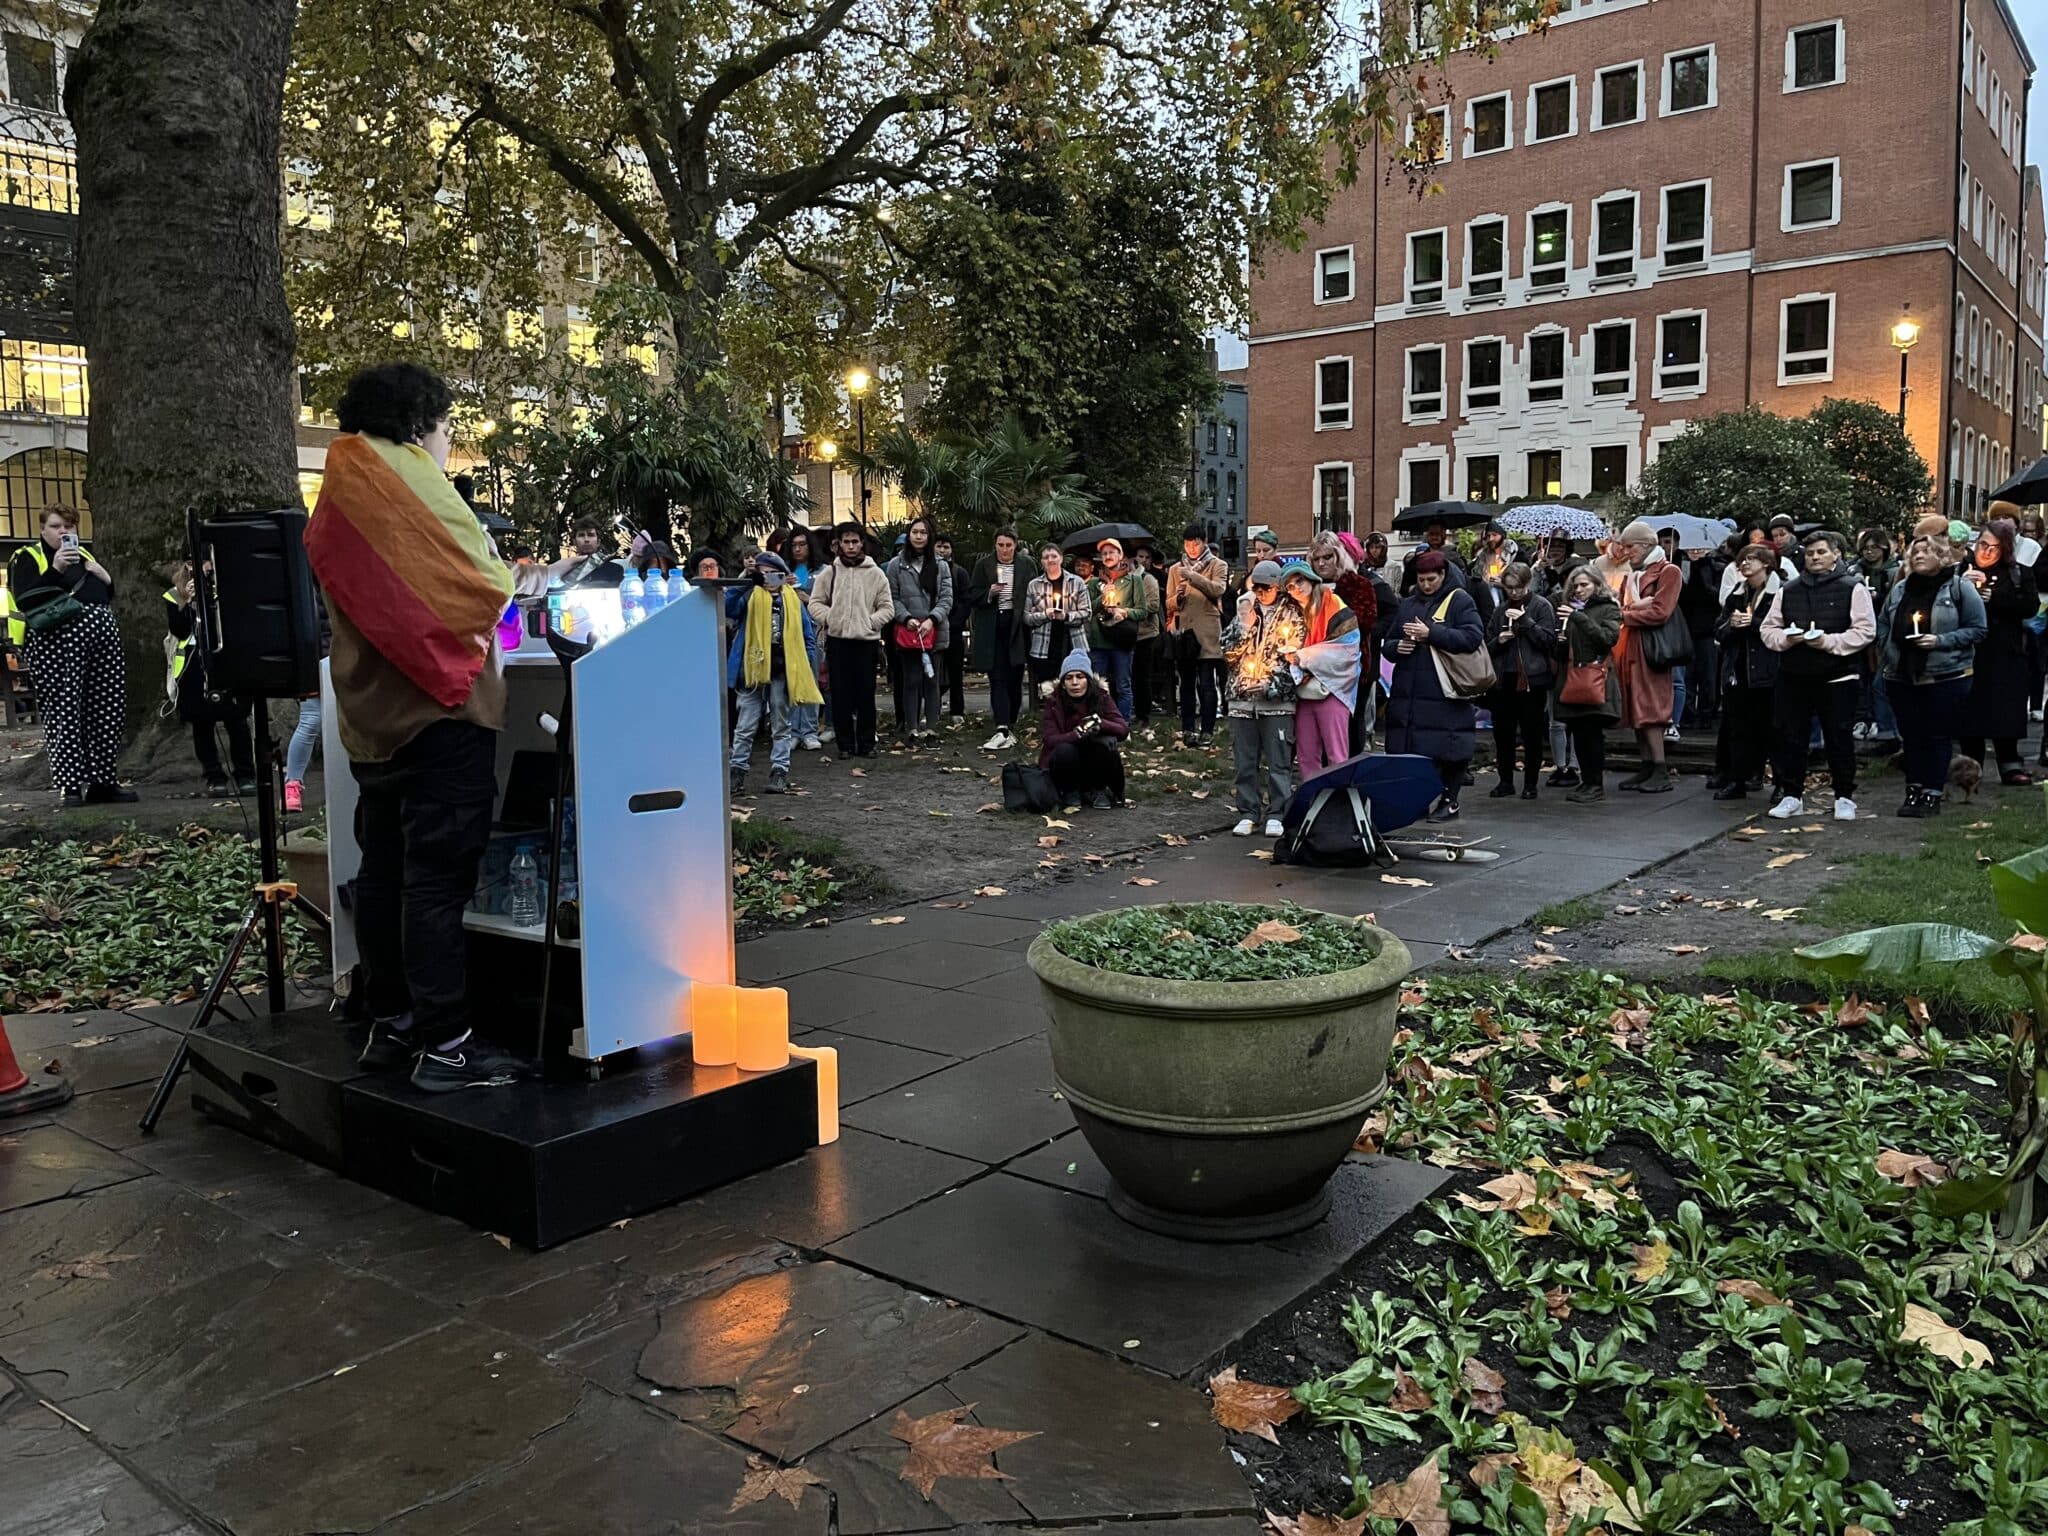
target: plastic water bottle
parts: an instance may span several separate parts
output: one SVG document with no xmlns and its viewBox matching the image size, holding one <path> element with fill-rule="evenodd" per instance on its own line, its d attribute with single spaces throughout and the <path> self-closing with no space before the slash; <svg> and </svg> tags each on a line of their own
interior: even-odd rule
<svg viewBox="0 0 2048 1536">
<path fill-rule="evenodd" d="M 625 576 L 620 585 L 618 591 L 623 626 L 629 629 L 638 625 L 645 617 L 645 583 L 633 568 L 627 567 Z"/>
<path fill-rule="evenodd" d="M 514 924 L 523 927 L 539 927 L 542 920 L 539 869 L 531 845 L 521 843 L 511 862 L 508 877 L 509 883 L 504 915 Z"/>
<path fill-rule="evenodd" d="M 577 872 L 575 804 L 574 799 L 565 799 L 563 807 L 561 841 L 556 886 L 557 902 L 572 902 L 579 899 L 580 889 Z"/>
<path fill-rule="evenodd" d="M 649 618 L 666 606 L 669 600 L 668 584 L 663 573 L 651 567 L 644 579 L 643 610 Z"/>
<path fill-rule="evenodd" d="M 682 567 L 677 566 L 668 573 L 666 581 L 666 603 L 672 604 L 682 600 L 689 591 L 688 579 Z"/>
</svg>

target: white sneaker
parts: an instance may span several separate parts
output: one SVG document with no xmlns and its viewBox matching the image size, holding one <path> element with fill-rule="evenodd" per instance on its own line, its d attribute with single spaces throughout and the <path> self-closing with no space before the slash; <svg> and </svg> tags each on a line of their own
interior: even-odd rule
<svg viewBox="0 0 2048 1536">
<path fill-rule="evenodd" d="M 821 741 L 829 743 L 835 740 L 835 732 L 833 727 L 828 724 L 821 727 L 819 734 Z"/>
<path fill-rule="evenodd" d="M 1682 740 L 1679 727 L 1675 723 L 1667 726 L 1665 733 L 1665 740 L 1675 742 Z"/>
<path fill-rule="evenodd" d="M 1858 814 L 1857 806 L 1853 799 L 1838 796 L 1834 802 L 1834 818 L 1838 821 L 1855 821 Z"/>
<path fill-rule="evenodd" d="M 1276 838 L 1282 836 L 1284 831 L 1283 824 L 1280 818 L 1270 817 L 1265 821 L 1264 835 Z"/>
<path fill-rule="evenodd" d="M 800 743 L 801 749 L 807 751 L 821 751 L 823 744 L 820 737 L 814 735 L 803 738 Z"/>
<path fill-rule="evenodd" d="M 2031 722 L 2040 723 L 2043 721 L 2043 711 L 2038 708 L 2029 708 L 2028 718 Z"/>
<path fill-rule="evenodd" d="M 1246 817 L 1236 823 L 1232 830 L 1233 836 L 1246 837 L 1253 835 L 1255 827 L 1254 818 Z"/>
<path fill-rule="evenodd" d="M 1790 819 L 1800 814 L 1803 808 L 1801 798 L 1787 794 L 1771 807 L 1767 814 L 1774 819 Z"/>
<path fill-rule="evenodd" d="M 998 728 L 995 732 L 982 746 L 983 751 L 994 752 L 1009 749 L 1015 745 L 1014 739 L 1007 729 Z"/>
</svg>

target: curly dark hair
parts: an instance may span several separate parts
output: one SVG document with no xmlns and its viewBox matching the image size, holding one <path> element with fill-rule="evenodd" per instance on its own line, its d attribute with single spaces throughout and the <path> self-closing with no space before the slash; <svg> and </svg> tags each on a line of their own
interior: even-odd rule
<svg viewBox="0 0 2048 1536">
<path fill-rule="evenodd" d="M 335 410 L 343 432 L 362 433 L 401 443 L 418 441 L 450 413 L 455 399 L 446 384 L 428 368 L 412 362 L 391 362 L 364 368 L 351 377 Z"/>
</svg>

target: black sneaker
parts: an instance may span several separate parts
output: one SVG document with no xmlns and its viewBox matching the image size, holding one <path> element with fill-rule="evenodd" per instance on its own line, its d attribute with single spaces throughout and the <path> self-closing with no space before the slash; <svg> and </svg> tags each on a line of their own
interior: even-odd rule
<svg viewBox="0 0 2048 1536">
<path fill-rule="evenodd" d="M 1520 794 L 1520 798 L 1525 801 L 1534 801 L 1539 798 L 1537 789 L 1533 785 L 1522 790 Z"/>
<path fill-rule="evenodd" d="M 766 793 L 775 795 L 788 793 L 789 777 L 787 770 L 772 767 L 765 788 Z"/>
<path fill-rule="evenodd" d="M 1114 809 L 1114 804 L 1110 795 L 1106 790 L 1096 790 L 1089 801 L 1089 808 L 1100 810 Z"/>
<path fill-rule="evenodd" d="M 1425 819 L 1432 823 L 1448 822 L 1458 818 L 1461 810 L 1455 801 L 1441 800 L 1427 814 Z"/>
<path fill-rule="evenodd" d="M 116 783 L 89 785 L 82 796 L 85 804 L 137 803 L 140 795 L 134 790 Z"/>
<path fill-rule="evenodd" d="M 61 795 L 61 809 L 72 809 L 79 808 L 85 803 L 81 791 L 75 790 L 64 790 Z"/>
<path fill-rule="evenodd" d="M 360 1065 L 372 1072 L 386 1071 L 411 1063 L 421 1049 L 411 1038 L 409 1032 L 395 1027 L 399 1020 L 387 1021 L 373 1021 L 363 1049 L 358 1059 Z"/>
<path fill-rule="evenodd" d="M 1713 792 L 1713 799 L 1720 801 L 1733 801 L 1747 798 L 1748 792 L 1741 781 L 1733 781 L 1724 784 Z"/>
<path fill-rule="evenodd" d="M 258 791 L 257 781 L 253 778 L 241 778 L 236 781 L 236 794 L 243 798 L 253 798 Z"/>
<path fill-rule="evenodd" d="M 743 794 L 745 790 L 746 776 L 746 769 L 742 767 L 734 767 L 729 770 L 729 788 L 731 795 L 736 796 Z"/>
<path fill-rule="evenodd" d="M 487 1088 L 507 1086 L 515 1082 L 519 1074 L 502 1054 L 485 1049 L 472 1039 L 448 1050 L 427 1050 L 422 1053 L 411 1075 L 412 1084 L 424 1092 L 443 1093 L 472 1088 Z"/>
<path fill-rule="evenodd" d="M 1578 787 L 1581 782 L 1580 774 L 1574 769 L 1559 769 L 1552 772 L 1545 781 L 1550 787 L 1571 788 Z"/>
<path fill-rule="evenodd" d="M 1515 795 L 1516 791 L 1512 783 L 1503 781 L 1492 788 L 1488 793 L 1490 798 L 1508 798 Z"/>
<path fill-rule="evenodd" d="M 211 798 L 225 798 L 235 792 L 232 782 L 224 778 L 215 777 L 207 780 L 204 787 L 205 794 Z"/>
</svg>

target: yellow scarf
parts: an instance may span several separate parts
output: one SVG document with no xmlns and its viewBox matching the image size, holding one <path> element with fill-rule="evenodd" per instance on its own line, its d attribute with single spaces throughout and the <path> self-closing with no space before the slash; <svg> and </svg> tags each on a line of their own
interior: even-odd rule
<svg viewBox="0 0 2048 1536">
<path fill-rule="evenodd" d="M 823 700 L 811 668 L 803 635 L 803 607 L 796 588 L 787 584 L 779 592 L 783 608 L 783 644 L 787 690 L 790 702 L 797 705 L 821 704 Z M 771 681 L 772 604 L 776 599 L 763 587 L 750 594 L 746 615 L 741 678 L 743 686 L 751 688 Z"/>
</svg>

